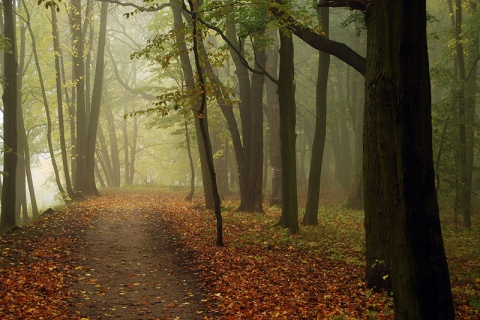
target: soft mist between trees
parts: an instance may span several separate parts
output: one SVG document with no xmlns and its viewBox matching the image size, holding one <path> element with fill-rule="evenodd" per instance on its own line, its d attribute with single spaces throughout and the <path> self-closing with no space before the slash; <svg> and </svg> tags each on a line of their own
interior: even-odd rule
<svg viewBox="0 0 480 320">
<path fill-rule="evenodd" d="M 340 1 L 325 1 L 312 5 L 284 1 L 252 3 L 247 6 L 214 1 L 181 3 L 177 1 L 137 4 L 73 0 L 69 2 L 46 2 L 51 21 L 54 69 L 48 71 L 54 81 L 49 88 L 43 88 L 42 71 L 35 46 L 35 32 L 31 32 L 29 45 L 33 51 L 45 109 L 48 147 L 57 185 L 65 202 L 98 195 L 97 186 L 120 186 L 122 165 L 124 184 L 135 183 L 137 155 L 153 154 L 139 136 L 142 121 L 152 127 L 175 127 L 180 123 L 190 160 L 187 168 L 192 197 L 195 184 L 201 180 L 207 209 L 214 209 L 217 220 L 217 244 L 223 244 L 220 205 L 220 196 L 236 189 L 240 196 L 239 211 L 262 212 L 267 185 L 272 203 L 283 208 L 278 224 L 295 232 L 300 229 L 298 191 L 306 187 L 308 195 L 303 224 L 318 224 L 318 204 L 322 181 L 335 167 L 334 178 L 342 188 L 350 189 L 349 205 L 361 208 L 364 202 L 366 233 L 366 279 L 371 288 L 393 288 L 397 318 L 453 318 L 454 314 L 440 226 L 437 193 L 455 193 L 455 212 L 463 216 L 465 226 L 470 226 L 474 172 L 474 124 L 466 119 L 474 117 L 475 103 L 476 61 L 465 61 L 466 51 L 478 49 L 478 34 L 462 33 L 462 5 L 475 17 L 477 2 L 450 3 L 456 53 L 453 68 L 459 83 L 452 99 L 456 108 L 448 113 L 444 126 L 434 121 L 442 115 L 433 111 L 433 128 L 442 127 L 432 139 L 432 105 L 427 43 L 427 13 L 425 1 L 367 1 L 349 2 L 349 9 L 355 10 L 344 25 L 356 25 L 367 38 L 356 36 L 355 49 L 359 51 L 361 41 L 366 40 L 366 59 L 346 44 L 332 40 L 329 12 L 346 5 Z M 29 102 L 16 86 L 21 82 L 23 72 L 15 71 L 16 61 L 25 61 L 26 52 L 16 50 L 16 38 L 25 46 L 27 40 L 15 34 L 15 25 L 25 25 L 31 30 L 32 19 L 15 19 L 8 0 L 4 5 L 4 37 L 10 39 L 8 49 L 4 51 L 4 173 L 2 199 L 2 228 L 8 229 L 20 222 L 16 191 L 28 178 L 29 150 L 18 152 L 19 140 L 27 141 L 22 102 Z M 140 19 L 147 11 L 159 13 L 158 21 L 152 22 L 150 39 L 133 39 L 124 28 L 121 37 L 108 28 L 109 8 L 119 16 L 122 11 L 131 19 Z M 301 89 L 295 57 L 307 44 L 318 51 L 314 85 L 302 86 L 314 96 L 309 110 L 298 101 L 308 101 L 297 92 Z M 348 108 L 335 113 L 329 107 L 343 100 L 329 98 L 331 92 L 341 87 L 330 84 L 344 77 L 337 61 L 334 70 L 330 54 L 352 67 L 348 73 Z M 130 49 L 134 63 L 148 62 L 150 69 L 140 73 L 132 64 L 119 63 L 118 53 L 112 50 L 112 44 L 128 40 L 139 46 Z M 120 91 L 105 79 L 114 80 L 124 90 L 135 95 L 135 101 L 110 103 L 109 99 Z M 18 181 L 16 171 L 17 154 L 25 155 L 26 177 Z M 365 76 L 365 111 L 358 93 L 358 73 Z M 56 99 L 58 124 L 52 124 L 49 102 Z M 195 180 L 192 150 L 200 165 L 201 179 Z M 455 164 L 456 172 L 446 171 L 441 159 Z M 149 77 L 155 85 L 138 84 L 136 79 Z M 60 33 L 57 22 L 69 27 L 69 35 Z M 355 148 L 350 147 L 349 131 L 356 133 Z M 446 66 L 436 65 L 436 74 L 447 74 Z M 462 47 L 465 36 L 473 37 L 467 49 Z M 35 203 L 35 193 L 29 182 L 32 209 Z M 189 136 L 188 123 L 195 127 L 195 137 Z M 197 150 L 190 149 L 190 138 L 196 139 Z M 19 68 L 28 68 L 28 63 L 18 63 Z M 24 16 L 28 17 L 29 8 L 24 5 Z M 89 18 L 99 16 L 99 25 Z M 156 100 L 153 106 L 142 98 Z M 136 181 L 150 181 L 151 175 Z M 135 107 L 140 100 L 144 107 Z M 119 113 L 126 117 L 119 122 Z M 120 28 L 124 22 L 117 17 Z"/>
</svg>

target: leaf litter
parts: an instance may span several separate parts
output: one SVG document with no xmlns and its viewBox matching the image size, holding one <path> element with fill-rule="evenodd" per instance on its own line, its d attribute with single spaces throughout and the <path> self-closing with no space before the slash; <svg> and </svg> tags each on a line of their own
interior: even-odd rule
<svg viewBox="0 0 480 320">
<path fill-rule="evenodd" d="M 362 243 L 363 222 L 360 212 L 346 211 L 339 203 L 338 194 L 324 194 L 320 211 L 321 226 L 304 228 L 294 236 L 274 225 L 280 213 L 278 208 L 267 209 L 265 214 L 243 213 L 234 210 L 237 204 L 234 199 L 224 201 L 225 248 L 215 247 L 215 217 L 205 209 L 200 201 L 188 202 L 183 200 L 184 194 L 161 191 L 125 192 L 116 191 L 72 206 L 61 211 L 46 215 L 30 225 L 4 235 L 0 240 L 0 314 L 3 319 L 105 319 L 111 317 L 126 319 L 393 319 L 392 299 L 390 293 L 375 293 L 367 289 L 363 280 L 364 262 Z M 461 274 L 454 260 L 452 283 L 458 319 L 480 318 L 479 307 L 479 260 L 474 258 L 460 261 L 469 268 L 467 274 Z"/>
</svg>

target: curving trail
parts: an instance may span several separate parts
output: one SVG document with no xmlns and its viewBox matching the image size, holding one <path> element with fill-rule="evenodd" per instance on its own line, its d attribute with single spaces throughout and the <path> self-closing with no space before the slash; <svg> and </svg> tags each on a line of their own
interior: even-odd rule
<svg viewBox="0 0 480 320">
<path fill-rule="evenodd" d="M 80 206 L 86 209 L 91 218 L 83 233 L 83 244 L 76 254 L 77 263 L 74 271 L 77 275 L 78 282 L 73 285 L 74 296 L 71 310 L 82 318 L 95 319 L 115 318 L 122 319 L 202 319 L 206 316 L 205 307 L 201 301 L 203 297 L 196 274 L 189 270 L 185 264 L 192 258 L 179 247 L 174 236 L 167 228 L 162 219 L 161 198 L 145 194 L 123 194 L 119 195 L 110 195 L 88 201 Z"/>
</svg>

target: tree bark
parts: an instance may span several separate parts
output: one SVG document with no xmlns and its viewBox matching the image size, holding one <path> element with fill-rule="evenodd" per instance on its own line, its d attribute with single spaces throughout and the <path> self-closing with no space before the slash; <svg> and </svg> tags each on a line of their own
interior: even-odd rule
<svg viewBox="0 0 480 320">
<path fill-rule="evenodd" d="M 296 117 L 295 92 L 294 81 L 294 51 L 292 35 L 288 33 L 289 31 L 285 29 L 280 31 L 280 61 L 278 85 L 278 89 L 280 116 L 280 129 L 281 149 L 282 171 L 282 212 L 279 225 L 293 232 L 299 231 L 298 214 L 297 183 L 296 178 L 296 150 L 295 145 L 296 135 L 295 131 Z"/>
<path fill-rule="evenodd" d="M 330 60 L 330 55 L 323 52 L 319 52 L 319 63 L 317 75 L 316 92 L 316 110 L 315 131 L 312 146 L 312 151 L 308 184 L 308 189 L 307 200 L 303 222 L 306 225 L 318 225 L 318 208 L 320 189 L 320 184 L 323 161 L 323 155 L 326 138 L 327 95 L 327 89 Z M 329 34 L 329 8 L 321 8 L 319 11 L 319 19 L 327 38 Z"/>
<path fill-rule="evenodd" d="M 94 80 L 88 125 L 86 156 L 86 169 L 87 183 L 86 190 L 88 195 L 95 196 L 99 196 L 95 181 L 95 156 L 97 133 L 101 107 L 104 76 L 105 56 L 106 31 L 108 8 L 108 2 L 102 2 L 101 4 L 100 23 L 98 41 L 96 62 L 95 71 L 95 78 Z"/>
<path fill-rule="evenodd" d="M 367 52 L 364 148 L 365 205 L 367 240 L 367 253 L 370 249 L 371 231 L 382 227 L 384 233 L 388 233 L 388 255 L 391 265 L 395 315 L 396 319 L 455 319 L 449 275 L 443 244 L 434 181 L 432 143 L 430 82 L 426 33 L 426 1 L 389 0 L 370 2 L 367 7 L 366 20 L 368 39 Z M 382 226 L 371 224 L 375 220 L 384 218 L 387 223 Z M 380 204 L 371 203 L 374 196 Z M 376 182 L 377 188 L 371 187 Z"/>
<path fill-rule="evenodd" d="M 85 74 L 84 51 L 84 37 L 82 33 L 82 5 L 81 0 L 71 0 L 72 11 L 70 14 L 72 40 L 74 47 L 74 53 L 72 58 L 74 75 L 76 98 L 76 140 L 75 147 L 76 151 L 75 158 L 75 172 L 74 190 L 83 196 L 88 195 L 87 160 L 87 140 L 88 126 L 86 110 Z"/>
<path fill-rule="evenodd" d="M 4 36 L 9 40 L 9 50 L 4 51 L 4 75 L 3 110 L 4 159 L 3 174 L 3 183 L 1 205 L 1 209 L 0 230 L 8 230 L 14 227 L 16 223 L 15 218 L 16 178 L 17 152 L 17 72 L 15 22 L 15 18 L 12 0 L 3 0 L 4 18 Z"/>
</svg>

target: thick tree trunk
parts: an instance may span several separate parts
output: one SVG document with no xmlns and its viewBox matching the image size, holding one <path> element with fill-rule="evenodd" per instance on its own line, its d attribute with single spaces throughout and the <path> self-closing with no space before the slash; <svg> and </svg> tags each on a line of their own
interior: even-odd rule
<svg viewBox="0 0 480 320">
<path fill-rule="evenodd" d="M 4 18 L 4 35 L 9 41 L 10 49 L 4 52 L 4 82 L 3 86 L 4 90 L 2 98 L 3 100 L 3 128 L 4 153 L 3 176 L 3 183 L 1 205 L 1 211 L 0 230 L 7 230 L 12 228 L 16 225 L 15 216 L 16 182 L 17 148 L 17 72 L 15 22 L 15 17 L 13 9 L 13 0 L 3 0 Z"/>
<path fill-rule="evenodd" d="M 367 6 L 366 19 L 368 39 L 367 51 L 364 153 L 365 205 L 367 240 L 367 253 L 371 248 L 371 231 L 381 227 L 384 233 L 389 233 L 388 248 L 394 296 L 395 314 L 396 319 L 454 319 L 455 315 L 451 296 L 449 274 L 443 245 L 434 180 L 431 128 L 431 102 L 426 33 L 426 1 L 389 0 L 372 2 Z M 387 223 L 382 226 L 369 224 L 383 217 Z M 374 196 L 380 204 L 371 203 Z M 372 183 L 377 183 L 378 188 L 372 188 Z"/>
<path fill-rule="evenodd" d="M 296 135 L 295 131 L 296 117 L 295 91 L 294 82 L 294 51 L 292 35 L 286 34 L 287 30 L 280 30 L 280 61 L 278 85 L 278 90 L 280 114 L 280 129 L 281 149 L 282 171 L 282 212 L 279 225 L 288 229 L 292 232 L 296 232 L 299 230 L 298 215 L 297 183 L 296 178 L 296 150 L 295 145 Z"/>
</svg>

